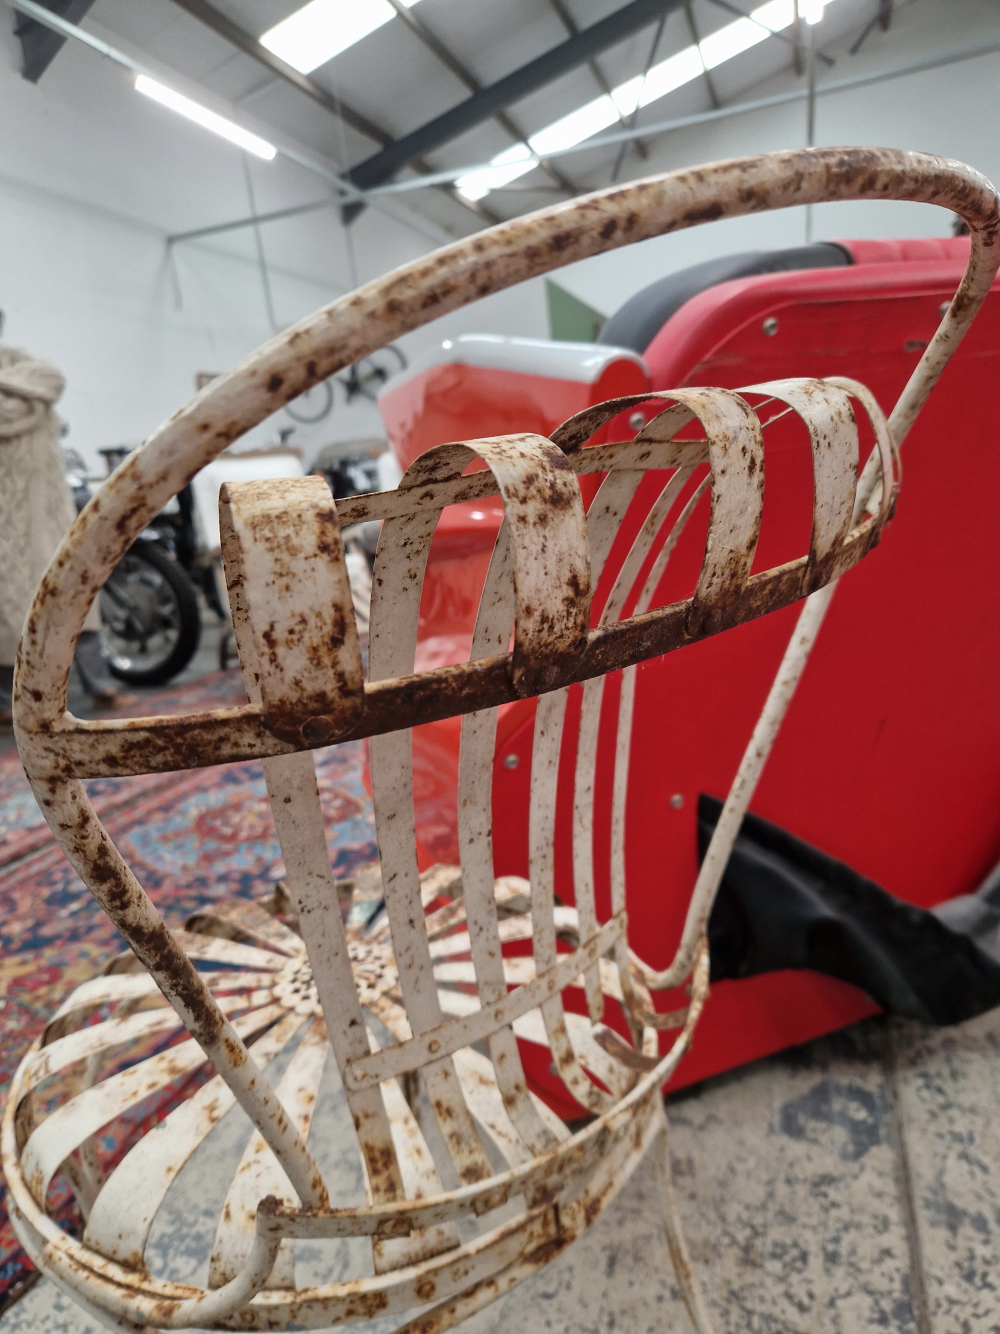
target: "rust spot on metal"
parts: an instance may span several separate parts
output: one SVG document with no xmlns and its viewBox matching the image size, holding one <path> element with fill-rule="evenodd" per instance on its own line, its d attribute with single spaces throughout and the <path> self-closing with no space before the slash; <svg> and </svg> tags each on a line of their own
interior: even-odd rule
<svg viewBox="0 0 1000 1334">
<path fill-rule="evenodd" d="M 552 1262 L 566 1247 L 568 1242 L 561 1238 L 553 1238 L 531 1251 L 525 1258 L 526 1262 L 536 1268 L 543 1268 Z"/>
</svg>

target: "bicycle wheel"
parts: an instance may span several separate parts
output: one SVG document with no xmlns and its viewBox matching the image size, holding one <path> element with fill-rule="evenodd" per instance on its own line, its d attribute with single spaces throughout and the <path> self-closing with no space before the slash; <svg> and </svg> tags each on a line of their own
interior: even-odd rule
<svg viewBox="0 0 1000 1334">
<path fill-rule="evenodd" d="M 196 596 L 183 571 L 166 551 L 155 543 L 139 542 L 121 559 L 99 594 L 101 648 L 111 674 L 134 685 L 157 685 L 169 681 L 189 664 L 200 641 L 200 615 Z"/>
<path fill-rule="evenodd" d="M 384 385 L 390 378 L 406 368 L 408 364 L 405 354 L 394 344 L 390 344 L 355 364 L 356 373 L 354 391 L 373 401 L 377 400 L 379 393 Z"/>
<path fill-rule="evenodd" d="M 330 381 L 326 380 L 308 389 L 296 399 L 285 405 L 285 411 L 292 420 L 300 424 L 315 424 L 323 420 L 329 413 L 333 405 L 333 387 Z"/>
</svg>

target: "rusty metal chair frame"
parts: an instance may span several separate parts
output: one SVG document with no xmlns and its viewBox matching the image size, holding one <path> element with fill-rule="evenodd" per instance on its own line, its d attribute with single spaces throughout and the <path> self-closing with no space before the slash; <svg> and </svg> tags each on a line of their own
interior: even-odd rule
<svg viewBox="0 0 1000 1334">
<path fill-rule="evenodd" d="M 400 1330 L 446 1330 L 541 1268 L 585 1230 L 648 1151 L 659 1173 L 668 1246 L 695 1328 L 711 1329 L 673 1206 L 661 1089 L 686 1049 L 707 994 L 706 920 L 735 835 L 839 578 L 877 542 L 896 500 L 899 445 L 986 294 L 1000 261 L 998 196 L 985 179 L 958 163 L 893 150 L 815 149 L 719 163 L 602 192 L 492 229 L 378 279 L 277 337 L 203 391 L 130 456 L 75 523 L 39 588 L 23 637 L 16 678 L 15 729 L 29 781 L 60 845 L 132 950 L 66 1000 L 16 1073 L 3 1122 L 2 1151 L 15 1229 L 38 1267 L 111 1328 L 272 1328 L 342 1323 L 417 1310 Z M 80 722 L 64 710 L 72 650 L 96 590 L 143 526 L 194 473 L 242 433 L 316 382 L 449 309 L 584 256 L 715 218 L 828 200 L 888 198 L 932 202 L 961 214 L 973 230 L 969 264 L 961 286 L 887 422 L 865 386 L 844 379 L 790 380 L 738 390 L 691 388 L 591 407 L 553 432 L 442 445 L 415 460 L 396 491 L 334 503 L 320 478 L 231 485 L 221 499 L 224 562 L 249 705 L 181 717 Z M 807 599 L 696 881 L 677 955 L 666 970 L 651 969 L 628 944 L 624 830 L 636 664 L 801 599 Z M 262 758 L 298 932 L 254 904 L 212 904 L 181 932 L 170 932 L 96 817 L 79 780 L 225 763 Z M 487 576 L 468 663 L 413 673 L 420 590 L 430 543 L 443 506 L 500 493 L 506 513 Z M 224 1112 L 238 1101 L 254 1127 L 220 1221 L 206 1288 L 152 1277 L 143 1259 L 152 1219 L 176 1175 Z M 311 748 L 368 736 L 386 915 L 367 926 L 343 926 L 322 823 Z M 814 464 L 814 504 L 810 552 L 778 568 L 751 573 L 763 500 L 763 426 L 790 411 L 804 422 Z M 494 878 L 489 830 L 496 707 L 536 693 L 528 882 Z M 417 871 L 409 728 L 462 714 L 459 798 L 460 867 Z M 327 1051 L 334 1052 L 365 1168 L 368 1203 L 334 1208 L 308 1142 Z M 605 674 L 622 669 L 611 820 L 611 917 L 598 921 L 593 875 L 594 780 Z M 208 1062 L 218 1072 L 136 1144 L 105 1180 L 92 1137 L 115 1116 Z M 569 685 L 584 683 L 574 762 L 573 859 L 576 908 L 557 906 L 552 888 L 555 796 Z M 370 519 L 381 519 L 366 682 L 339 529 Z M 296 1289 L 292 1241 L 370 1237 L 374 1274 Z M 708 488 L 711 506 L 705 556 L 692 598 L 665 606 L 653 602 L 678 535 Z M 574 1134 L 527 1088 L 517 1038 L 547 1045 L 565 1087 L 594 1117 Z M 667 477 L 600 608 L 591 597 L 623 516 L 649 470 Z M 71 1180 L 87 1224 L 82 1240 L 68 1235 L 45 1213 L 47 1187 L 60 1169 Z M 587 445 L 611 418 L 652 396 L 664 406 L 633 440 Z M 658 1014 L 651 995 L 690 980 L 685 1010 Z M 631 1042 L 604 1023 L 607 996 L 623 1007 Z M 876 445 L 859 473 L 858 415 L 869 421 Z M 576 477 L 606 475 L 586 515 Z M 264 1068 L 292 1046 L 291 1060 L 275 1088 Z M 582 987 L 586 1015 L 566 1011 L 563 991 Z M 504 957 L 504 942 L 530 940 L 531 957 Z M 437 1132 L 423 1133 L 416 1079 Z M 661 1056 L 659 1034 L 678 1034 Z M 677 437 L 693 421 L 704 435 Z M 452 902 L 425 913 L 443 891 Z"/>
</svg>

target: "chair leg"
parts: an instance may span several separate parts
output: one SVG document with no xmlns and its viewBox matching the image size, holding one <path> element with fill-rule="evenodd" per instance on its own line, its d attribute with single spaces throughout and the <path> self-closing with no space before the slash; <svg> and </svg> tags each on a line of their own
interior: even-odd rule
<svg viewBox="0 0 1000 1334">
<path fill-rule="evenodd" d="M 668 1247 L 678 1283 L 696 1334 L 716 1334 L 700 1285 L 693 1272 L 686 1243 L 677 1210 L 672 1178 L 667 1124 L 665 1117 L 663 1130 L 658 1136 L 652 1150 L 662 1204 L 663 1217 Z"/>
</svg>

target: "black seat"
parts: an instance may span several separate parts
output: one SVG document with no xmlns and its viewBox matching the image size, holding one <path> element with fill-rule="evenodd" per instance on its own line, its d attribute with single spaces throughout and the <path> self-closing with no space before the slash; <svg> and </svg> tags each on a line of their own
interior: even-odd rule
<svg viewBox="0 0 1000 1334">
<path fill-rule="evenodd" d="M 657 280 L 629 299 L 604 325 L 596 342 L 629 348 L 642 355 L 667 320 L 686 302 L 704 290 L 729 280 L 769 273 L 850 265 L 855 262 L 849 251 L 837 243 L 824 242 L 804 246 L 768 251 L 751 251 L 704 262 Z"/>
</svg>

